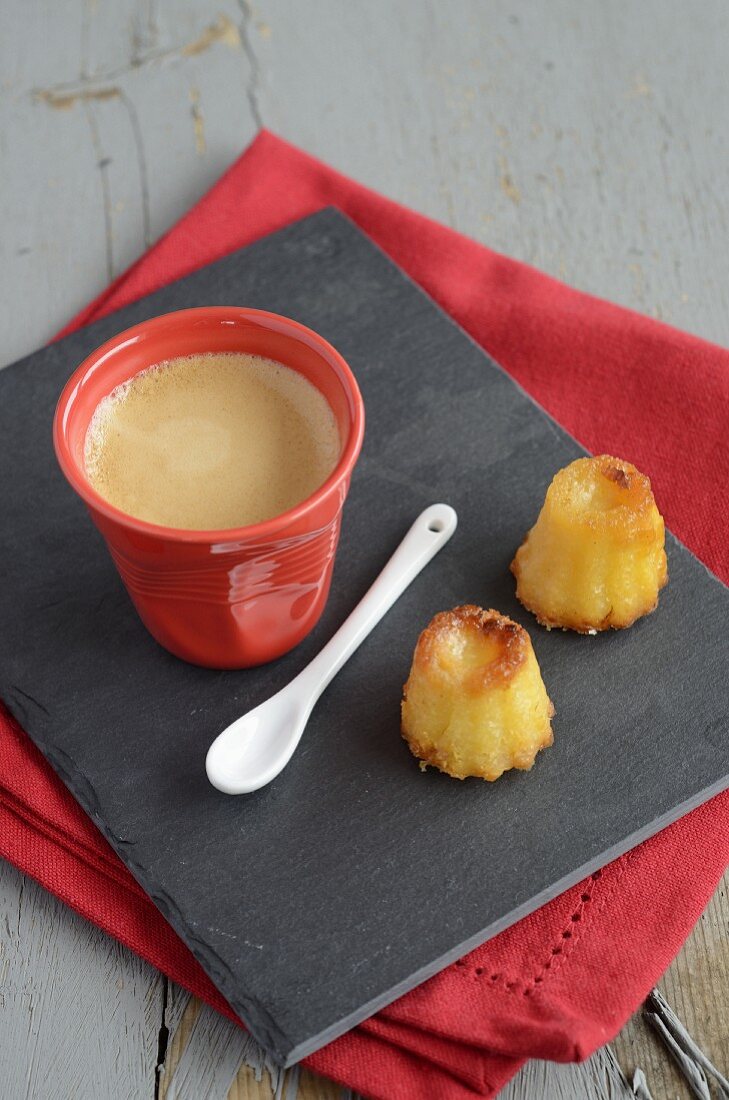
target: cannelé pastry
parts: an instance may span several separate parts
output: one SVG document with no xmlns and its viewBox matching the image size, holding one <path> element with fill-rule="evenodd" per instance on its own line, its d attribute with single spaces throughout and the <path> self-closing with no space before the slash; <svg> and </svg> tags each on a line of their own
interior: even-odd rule
<svg viewBox="0 0 729 1100">
<path fill-rule="evenodd" d="M 649 479 L 628 462 L 608 455 L 579 458 L 557 473 L 549 486 L 540 515 L 517 552 L 510 568 L 517 579 L 517 598 L 547 628 L 558 627 L 592 634 L 610 628 L 625 628 L 656 608 L 660 589 L 667 583 L 664 521 L 656 505 Z"/>
<path fill-rule="evenodd" d="M 530 769 L 539 750 L 552 744 L 551 718 L 554 714 L 529 637 L 525 629 L 497 611 L 466 605 L 436 615 L 418 639 L 402 703 L 402 734 L 423 768 L 430 764 L 459 780 L 473 775 L 493 782 L 510 768 Z"/>
</svg>

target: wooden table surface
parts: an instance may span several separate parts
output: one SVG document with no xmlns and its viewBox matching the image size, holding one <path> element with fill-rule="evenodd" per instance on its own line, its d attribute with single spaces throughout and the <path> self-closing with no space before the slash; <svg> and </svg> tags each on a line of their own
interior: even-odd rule
<svg viewBox="0 0 729 1100">
<path fill-rule="evenodd" d="M 0 362 L 11 362 L 41 344 L 175 221 L 220 175 L 263 124 L 366 183 L 484 242 L 577 286 L 729 345 L 729 250 L 726 246 L 729 9 L 723 0 L 642 0 L 533 0 L 528 5 L 512 0 L 370 0 L 369 4 L 284 0 L 2 0 L 0 7 Z M 0 1099 L 127 1098 L 342 1100 L 345 1091 L 295 1069 L 282 1076 L 249 1038 L 4 864 L 0 874 Z M 729 1072 L 729 908 L 726 878 L 661 987 L 698 1041 L 725 1074 Z M 609 1050 L 580 1067 L 527 1066 L 502 1097 L 627 1097 Z M 611 1048 L 626 1073 L 642 1065 L 656 1099 L 691 1095 L 639 1016 L 628 1024 Z"/>
</svg>

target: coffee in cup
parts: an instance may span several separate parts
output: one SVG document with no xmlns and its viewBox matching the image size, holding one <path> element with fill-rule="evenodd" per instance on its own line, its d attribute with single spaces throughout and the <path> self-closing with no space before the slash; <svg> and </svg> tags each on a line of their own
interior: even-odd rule
<svg viewBox="0 0 729 1100">
<path fill-rule="evenodd" d="M 135 518 L 173 528 L 195 530 L 230 529 L 259 523 L 286 512 L 315 492 L 333 472 L 341 454 L 341 442 L 333 411 L 322 393 L 302 374 L 274 360 L 253 354 L 225 352 L 181 356 L 150 366 L 115 388 L 97 407 L 86 434 L 84 460 L 87 477 L 98 493 L 112 505 Z"/>
</svg>

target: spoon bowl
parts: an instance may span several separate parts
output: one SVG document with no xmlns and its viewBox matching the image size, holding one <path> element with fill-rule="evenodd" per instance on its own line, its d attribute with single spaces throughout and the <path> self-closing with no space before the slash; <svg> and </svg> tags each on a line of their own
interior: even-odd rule
<svg viewBox="0 0 729 1100">
<path fill-rule="evenodd" d="M 239 718 L 226 728 L 211 745 L 206 758 L 206 771 L 211 784 L 222 792 L 229 794 L 249 793 L 271 782 L 287 763 L 303 733 L 312 707 L 303 705 L 297 695 L 287 689 L 283 690 Z"/>
</svg>

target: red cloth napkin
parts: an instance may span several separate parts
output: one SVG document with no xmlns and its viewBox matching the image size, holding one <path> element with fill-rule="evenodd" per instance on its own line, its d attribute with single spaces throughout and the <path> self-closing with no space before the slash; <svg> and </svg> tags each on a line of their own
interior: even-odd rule
<svg viewBox="0 0 729 1100">
<path fill-rule="evenodd" d="M 241 158 L 183 220 L 64 331 L 69 331 L 325 205 L 337 205 L 380 245 L 584 445 L 630 459 L 651 476 L 660 506 L 671 528 L 724 581 L 729 580 L 726 486 L 729 482 L 729 352 L 569 288 L 365 189 L 264 131 Z M 458 1100 L 493 1095 L 530 1056 L 563 1061 L 584 1058 L 618 1032 L 677 952 L 729 863 L 729 795 L 727 791 L 572 889 L 305 1061 L 309 1067 L 379 1100 Z M 218 992 L 16 723 L 0 712 L 0 853 L 72 907 L 221 1011 L 233 1015 Z"/>
</svg>

